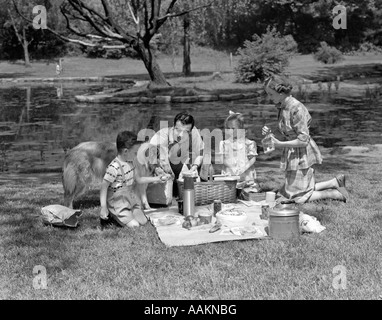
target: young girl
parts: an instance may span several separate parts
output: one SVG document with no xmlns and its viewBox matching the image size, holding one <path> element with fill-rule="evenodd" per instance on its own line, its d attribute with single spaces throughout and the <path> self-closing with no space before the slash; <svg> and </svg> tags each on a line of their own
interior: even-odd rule
<svg viewBox="0 0 382 320">
<path fill-rule="evenodd" d="M 118 153 L 117 157 L 111 162 L 107 168 L 101 188 L 100 196 L 101 208 L 100 216 L 101 220 L 101 227 L 107 227 L 116 222 L 119 226 L 137 227 L 146 223 L 147 219 L 141 208 L 140 202 L 133 189 L 134 182 L 141 183 L 156 183 L 168 181 L 169 176 L 165 175 L 154 177 L 140 177 L 138 172 L 135 168 L 135 161 L 137 153 L 141 143 L 137 141 L 137 137 L 133 132 L 125 131 L 118 134 L 116 142 Z"/>
<path fill-rule="evenodd" d="M 257 154 L 257 147 L 255 141 L 250 140 L 245 137 L 244 121 L 244 117 L 241 113 L 237 113 L 230 111 L 229 115 L 225 121 L 226 139 L 220 142 L 220 152 L 223 156 L 223 162 L 224 168 L 222 171 L 222 175 L 236 175 L 240 176 L 240 181 L 245 183 L 246 186 L 256 184 L 256 172 L 254 166 Z"/>
</svg>

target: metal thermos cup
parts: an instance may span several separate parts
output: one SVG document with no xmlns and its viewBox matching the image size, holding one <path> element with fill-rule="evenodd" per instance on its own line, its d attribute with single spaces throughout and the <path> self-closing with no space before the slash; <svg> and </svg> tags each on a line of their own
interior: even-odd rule
<svg viewBox="0 0 382 320">
<path fill-rule="evenodd" d="M 192 177 L 186 177 L 185 175 L 184 180 L 183 201 L 183 212 L 184 216 L 194 216 L 195 214 L 195 196 L 194 181 Z"/>
</svg>

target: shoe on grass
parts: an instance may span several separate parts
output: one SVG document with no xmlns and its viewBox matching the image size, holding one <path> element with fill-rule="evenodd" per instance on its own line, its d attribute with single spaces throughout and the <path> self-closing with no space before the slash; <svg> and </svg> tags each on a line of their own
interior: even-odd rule
<svg viewBox="0 0 382 320">
<path fill-rule="evenodd" d="M 342 195 L 344 199 L 342 200 L 346 203 L 349 200 L 350 196 L 348 192 L 345 187 L 340 187 L 336 188 Z"/>
<path fill-rule="evenodd" d="M 336 179 L 338 183 L 339 187 L 337 188 L 336 189 L 342 194 L 344 198 L 344 202 L 346 203 L 349 199 L 350 196 L 346 188 L 346 177 L 344 174 L 340 174 L 336 176 Z"/>
<path fill-rule="evenodd" d="M 338 183 L 339 187 L 343 187 L 346 188 L 346 176 L 344 174 L 340 174 L 336 176 L 336 179 Z"/>
</svg>

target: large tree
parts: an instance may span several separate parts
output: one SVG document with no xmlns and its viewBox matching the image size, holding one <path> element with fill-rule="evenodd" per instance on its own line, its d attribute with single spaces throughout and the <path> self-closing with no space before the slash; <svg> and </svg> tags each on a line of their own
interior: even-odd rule
<svg viewBox="0 0 382 320">
<path fill-rule="evenodd" d="M 187 10 L 181 11 L 176 10 L 177 0 L 116 0 L 112 1 L 108 0 L 64 0 L 60 9 L 66 20 L 68 29 L 72 36 L 65 36 L 48 26 L 48 30 L 52 32 L 64 40 L 84 46 L 91 47 L 99 46 L 106 49 L 131 47 L 136 51 L 143 62 L 149 74 L 151 80 L 155 85 L 164 86 L 168 84 L 156 60 L 152 47 L 152 43 L 159 35 L 159 31 L 162 26 L 168 19 L 184 15 L 201 7 L 193 7 Z"/>
</svg>

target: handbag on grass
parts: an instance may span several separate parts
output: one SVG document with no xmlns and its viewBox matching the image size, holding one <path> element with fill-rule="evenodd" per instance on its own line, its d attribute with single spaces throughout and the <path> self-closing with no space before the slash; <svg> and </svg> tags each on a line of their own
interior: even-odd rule
<svg viewBox="0 0 382 320">
<path fill-rule="evenodd" d="M 71 209 L 61 205 L 48 205 L 50 206 L 42 207 L 41 211 L 43 223 L 47 225 L 51 225 L 61 227 L 65 227 L 76 228 L 78 225 L 78 220 L 82 213 L 80 210 Z"/>
</svg>

